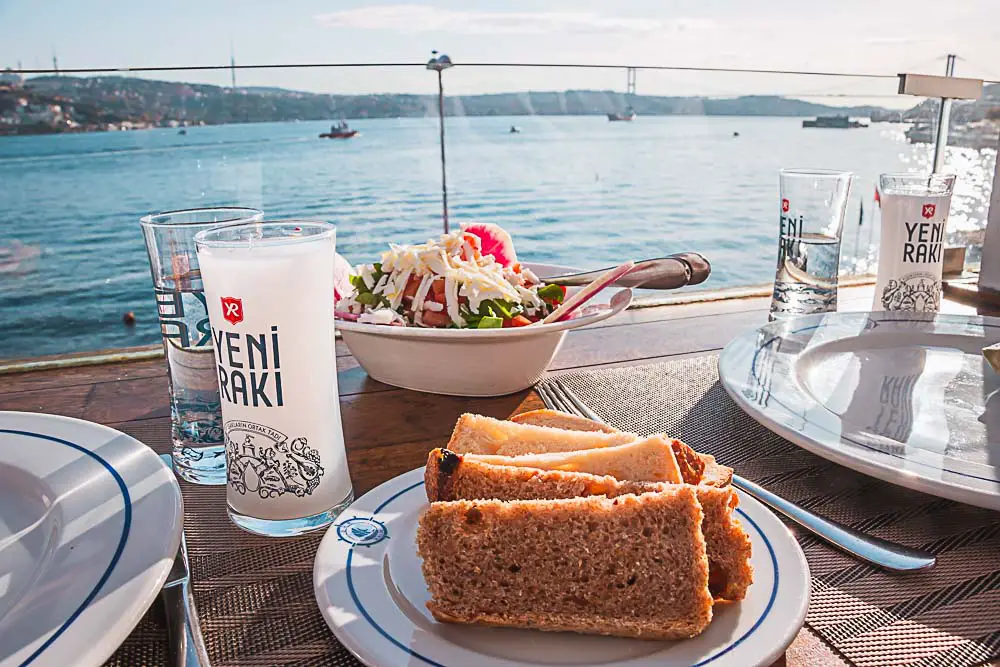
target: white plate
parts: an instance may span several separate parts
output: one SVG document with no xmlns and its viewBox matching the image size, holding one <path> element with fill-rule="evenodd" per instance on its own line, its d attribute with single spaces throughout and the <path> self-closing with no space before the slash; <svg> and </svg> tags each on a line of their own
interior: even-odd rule
<svg viewBox="0 0 1000 667">
<path fill-rule="evenodd" d="M 183 514 L 181 494 L 173 475 L 150 448 L 119 431 L 80 420 L 40 414 L 0 412 L 0 667 L 47 665 L 85 667 L 101 665 L 122 643 L 152 603 L 166 579 L 180 540 Z"/>
<path fill-rule="evenodd" d="M 839 313 L 798 318 L 784 323 L 773 323 L 739 336 L 728 345 L 720 357 L 719 374 L 725 389 L 747 413 L 771 430 L 810 451 L 848 467 L 898 485 L 978 506 L 1000 510 L 1000 378 L 982 358 L 981 347 L 1000 341 L 1000 319 L 970 316 L 897 313 Z"/>
<path fill-rule="evenodd" d="M 436 623 L 424 605 L 429 599 L 414 541 L 419 514 L 427 506 L 422 468 L 400 476 L 367 493 L 344 512 L 323 538 L 314 565 L 314 588 L 320 609 L 338 639 L 364 663 L 371 666 L 424 664 L 440 667 L 511 667 L 569 665 L 627 665 L 631 667 L 661 667 L 703 665 L 741 667 L 772 664 L 794 638 L 805 619 L 810 587 L 808 568 L 800 547 L 782 523 L 760 504 L 741 493 L 738 514 L 752 540 L 755 581 L 745 601 L 715 607 L 716 617 L 705 632 L 689 641 L 661 642 Z"/>
</svg>

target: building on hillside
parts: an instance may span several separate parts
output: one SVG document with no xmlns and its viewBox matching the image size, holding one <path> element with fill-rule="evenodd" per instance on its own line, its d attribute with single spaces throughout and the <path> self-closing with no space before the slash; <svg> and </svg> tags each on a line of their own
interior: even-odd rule
<svg viewBox="0 0 1000 667">
<path fill-rule="evenodd" d="M 6 69 L 6 70 L 0 73 L 0 88 L 13 89 L 17 89 L 23 87 L 24 79 L 22 75 L 13 72 L 10 67 Z"/>
</svg>

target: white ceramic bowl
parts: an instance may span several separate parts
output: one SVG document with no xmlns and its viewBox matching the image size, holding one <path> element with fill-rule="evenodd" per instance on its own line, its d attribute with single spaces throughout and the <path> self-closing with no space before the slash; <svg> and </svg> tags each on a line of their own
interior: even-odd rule
<svg viewBox="0 0 1000 667">
<path fill-rule="evenodd" d="M 632 301 L 631 290 L 625 289 L 618 292 L 596 312 L 553 324 L 536 324 L 524 327 L 503 329 L 438 329 L 364 324 L 338 320 L 336 326 L 355 358 L 372 378 L 387 384 L 423 392 L 461 396 L 500 396 L 520 391 L 534 385 L 541 377 L 558 350 L 568 330 L 600 322 L 626 309 Z"/>
</svg>

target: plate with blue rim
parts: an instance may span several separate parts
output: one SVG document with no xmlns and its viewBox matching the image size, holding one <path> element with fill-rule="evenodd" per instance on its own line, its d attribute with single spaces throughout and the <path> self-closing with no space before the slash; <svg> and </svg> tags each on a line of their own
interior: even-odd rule
<svg viewBox="0 0 1000 667">
<path fill-rule="evenodd" d="M 157 596 L 166 579 L 180 541 L 183 518 L 182 495 L 173 474 L 152 449 L 122 432 L 86 421 L 43 414 L 0 412 L 0 667 L 53 666 L 95 667 L 104 663 L 128 636 Z"/>
<path fill-rule="evenodd" d="M 691 639 L 669 642 L 440 623 L 435 621 L 425 606 L 430 597 L 421 572 L 421 562 L 416 552 L 417 519 L 427 506 L 423 467 L 398 476 L 362 496 L 331 526 L 320 544 L 314 566 L 314 590 L 319 608 L 337 639 L 365 665 L 429 665 L 433 667 L 510 667 L 570 665 L 649 667 L 748 667 L 772 664 L 792 641 L 804 622 L 810 590 L 809 569 L 800 547 L 787 528 L 764 506 L 741 493 L 737 515 L 752 540 L 754 581 L 746 598 L 740 602 L 715 604 L 713 623 L 701 634 Z"/>
<path fill-rule="evenodd" d="M 746 332 L 731 341 L 719 358 L 719 375 L 724 388 L 748 414 L 769 429 L 812 453 L 887 482 L 960 502 L 1000 511 L 1000 377 L 982 356 L 982 348 L 1000 342 L 1000 318 L 911 312 L 859 312 L 812 315 L 774 323 Z"/>
</svg>

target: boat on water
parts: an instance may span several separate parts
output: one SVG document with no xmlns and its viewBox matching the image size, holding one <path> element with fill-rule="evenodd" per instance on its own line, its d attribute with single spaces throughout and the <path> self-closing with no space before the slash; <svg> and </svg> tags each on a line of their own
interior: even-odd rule
<svg viewBox="0 0 1000 667">
<path fill-rule="evenodd" d="M 629 105 L 624 112 L 607 113 L 608 120 L 612 122 L 621 121 L 631 121 L 635 119 L 637 115 L 634 109 Z"/>
<path fill-rule="evenodd" d="M 815 119 L 802 120 L 802 128 L 850 129 L 867 127 L 867 125 L 858 121 L 852 120 L 847 116 L 819 116 Z"/>
<path fill-rule="evenodd" d="M 319 134 L 319 138 L 332 139 L 348 139 L 357 135 L 358 131 L 349 127 L 345 121 L 342 121 L 337 124 L 331 126 L 330 132 Z"/>
</svg>

